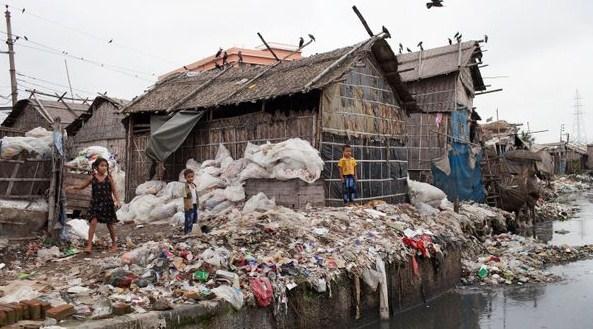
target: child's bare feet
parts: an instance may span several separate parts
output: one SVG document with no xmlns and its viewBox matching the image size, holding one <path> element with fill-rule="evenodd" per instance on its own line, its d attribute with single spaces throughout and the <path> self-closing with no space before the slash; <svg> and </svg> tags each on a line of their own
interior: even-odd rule
<svg viewBox="0 0 593 329">
<path fill-rule="evenodd" d="M 90 243 L 88 243 L 85 248 L 85 250 L 84 248 L 85 253 L 90 254 L 92 251 L 92 244 Z"/>
</svg>

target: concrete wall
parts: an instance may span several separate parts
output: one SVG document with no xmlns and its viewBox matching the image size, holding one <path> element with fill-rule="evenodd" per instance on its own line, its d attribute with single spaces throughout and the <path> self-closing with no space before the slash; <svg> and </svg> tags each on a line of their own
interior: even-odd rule
<svg viewBox="0 0 593 329">
<path fill-rule="evenodd" d="M 215 304 L 211 302 L 202 302 L 196 305 L 185 305 L 168 312 L 152 312 L 99 321 L 72 323 L 72 327 L 81 328 L 158 328 L 159 326 L 169 328 L 227 328 L 231 329 L 248 328 L 270 329 L 275 328 L 341 328 L 352 327 L 379 316 L 379 291 L 372 292 L 361 280 L 360 308 L 361 318 L 355 319 L 357 305 L 353 278 L 343 274 L 331 283 L 331 293 L 318 294 L 302 284 L 288 293 L 288 312 L 274 315 L 272 307 L 265 308 L 245 307 L 239 311 L 235 311 L 227 304 Z M 410 262 L 403 264 L 386 264 L 390 312 L 394 318 L 397 312 L 416 306 L 454 287 L 461 277 L 461 253 L 459 248 L 449 246 L 445 251 L 445 256 L 440 263 L 435 259 L 418 259 L 419 275 L 415 276 Z"/>
</svg>

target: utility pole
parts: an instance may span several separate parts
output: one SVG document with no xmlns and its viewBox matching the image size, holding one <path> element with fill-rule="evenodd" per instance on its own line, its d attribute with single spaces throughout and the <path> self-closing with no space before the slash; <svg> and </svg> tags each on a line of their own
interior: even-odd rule
<svg viewBox="0 0 593 329">
<path fill-rule="evenodd" d="M 18 93 L 17 86 L 15 65 L 13 44 L 14 44 L 12 37 L 11 20 L 10 12 L 7 4 L 6 8 L 5 15 L 7 27 L 7 40 L 9 61 L 10 69 L 9 69 L 11 81 L 11 92 L 12 106 L 14 107 L 18 100 Z"/>
<path fill-rule="evenodd" d="M 67 78 L 70 90 L 71 95 L 71 99 L 72 98 L 76 97 L 74 96 L 71 82 L 68 68 L 67 61 L 68 60 L 64 59 L 65 66 Z"/>
</svg>

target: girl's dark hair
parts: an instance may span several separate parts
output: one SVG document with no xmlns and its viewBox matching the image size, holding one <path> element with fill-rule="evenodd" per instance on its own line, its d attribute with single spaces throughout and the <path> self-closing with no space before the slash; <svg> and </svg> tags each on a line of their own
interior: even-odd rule
<svg viewBox="0 0 593 329">
<path fill-rule="evenodd" d="M 92 165 L 92 169 L 93 171 L 97 169 L 102 162 L 105 162 L 107 166 L 107 174 L 110 175 L 109 170 L 109 163 L 106 159 L 101 157 L 97 157 L 93 163 Z"/>
</svg>

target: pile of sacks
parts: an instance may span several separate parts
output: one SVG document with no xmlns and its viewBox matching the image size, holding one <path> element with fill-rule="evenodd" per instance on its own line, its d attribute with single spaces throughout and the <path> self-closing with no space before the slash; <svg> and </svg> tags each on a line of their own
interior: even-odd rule
<svg viewBox="0 0 593 329">
<path fill-rule="evenodd" d="M 109 172 L 115 181 L 120 199 L 123 199 L 125 192 L 125 172 L 120 167 L 114 156 L 107 148 L 100 146 L 90 146 L 81 150 L 75 158 L 69 162 L 65 163 L 65 167 L 71 172 L 76 173 L 90 173 L 92 169 L 92 166 L 96 159 L 100 157 L 107 160 L 109 164 Z"/>
<path fill-rule="evenodd" d="M 407 182 L 409 191 L 410 201 L 420 212 L 428 215 L 437 213 L 439 209 L 452 209 L 452 204 L 447 199 L 446 194 L 438 188 L 432 185 L 425 183 L 412 180 L 408 178 Z"/>
<path fill-rule="evenodd" d="M 40 159 L 44 159 L 51 158 L 51 148 L 53 141 L 52 132 L 40 127 L 37 127 L 25 133 L 25 137 L 3 137 L 0 142 L 0 159 L 14 159 L 22 153 L 27 152 L 29 157 Z"/>
<path fill-rule="evenodd" d="M 187 161 L 186 168 L 194 170 L 199 200 L 199 207 L 202 211 L 200 217 L 205 218 L 225 215 L 234 209 L 240 208 L 244 205 L 246 197 L 243 185 L 247 179 L 260 179 L 264 178 L 281 180 L 298 179 L 311 183 L 319 179 L 323 168 L 323 164 L 318 151 L 307 142 L 301 139 L 291 139 L 277 144 L 266 143 L 261 145 L 247 144 L 244 158 L 234 160 L 228 150 L 221 143 L 214 159 L 205 161 L 201 164 L 191 158 Z M 118 219 L 125 221 L 134 221 L 138 223 L 144 223 L 170 220 L 171 224 L 176 225 L 184 221 L 183 206 L 183 199 L 185 178 L 183 170 L 179 174 L 179 181 L 167 183 L 159 181 L 148 181 L 138 186 L 136 190 L 136 197 L 128 204 L 123 206 L 118 212 Z M 269 202 L 258 196 L 249 203 L 248 209 Z"/>
</svg>

